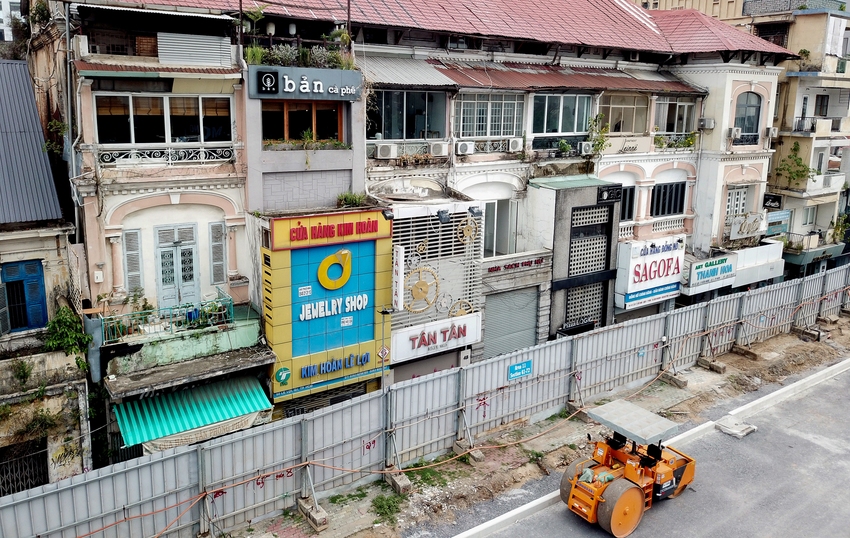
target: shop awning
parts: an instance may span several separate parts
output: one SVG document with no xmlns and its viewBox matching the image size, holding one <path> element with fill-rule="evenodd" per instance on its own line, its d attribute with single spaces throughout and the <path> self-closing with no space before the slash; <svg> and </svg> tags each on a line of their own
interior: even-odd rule
<svg viewBox="0 0 850 538">
<path fill-rule="evenodd" d="M 271 408 L 269 401 L 259 381 L 252 377 L 231 379 L 143 399 L 119 404 L 114 407 L 119 427 L 126 447 L 214 424 Z"/>
<path fill-rule="evenodd" d="M 391 87 L 443 89 L 456 90 L 459 85 L 454 81 L 445 75 L 434 65 L 425 60 L 405 58 L 373 57 L 362 55 L 357 55 L 357 64 L 367 80 L 377 87 Z"/>
</svg>

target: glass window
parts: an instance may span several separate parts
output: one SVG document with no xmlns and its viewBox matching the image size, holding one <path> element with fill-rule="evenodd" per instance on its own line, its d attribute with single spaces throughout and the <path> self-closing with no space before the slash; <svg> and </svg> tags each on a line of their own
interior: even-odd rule
<svg viewBox="0 0 850 538">
<path fill-rule="evenodd" d="M 498 200 L 485 203 L 484 226 L 484 258 L 490 257 L 516 253 L 516 232 L 518 203 L 514 200 Z"/>
<path fill-rule="evenodd" d="M 726 216 L 727 224 L 731 224 L 732 219 L 736 216 L 748 213 L 749 207 L 747 199 L 748 191 L 748 187 L 740 187 L 738 188 L 732 188 L 727 191 Z"/>
<path fill-rule="evenodd" d="M 534 97 L 532 125 L 533 132 L 537 134 L 550 133 L 587 133 L 588 116 L 591 97 L 586 95 L 538 95 Z"/>
<path fill-rule="evenodd" d="M 686 182 L 674 183 L 657 185 L 652 189 L 650 213 L 654 217 L 668 216 L 682 214 L 684 211 L 684 206 L 686 187 Z"/>
<path fill-rule="evenodd" d="M 620 205 L 620 221 L 630 221 L 634 220 L 635 204 L 635 186 L 623 187 Z"/>
<path fill-rule="evenodd" d="M 463 137 L 513 137 L 522 135 L 522 119 L 524 96 L 515 94 L 500 95 L 496 94 L 462 94 L 457 97 L 455 103 L 455 123 L 458 136 Z"/>
<path fill-rule="evenodd" d="M 203 116 L 203 142 L 228 142 L 232 140 L 232 131 L 230 113 L 230 98 L 208 97 L 202 98 Z"/>
<path fill-rule="evenodd" d="M 803 215 L 801 224 L 804 226 L 814 225 L 816 220 L 817 206 L 811 206 L 803 208 L 802 216 Z"/>
<path fill-rule="evenodd" d="M 165 114 L 162 97 L 135 97 L 133 100 L 133 130 L 135 143 L 165 143 Z"/>
<path fill-rule="evenodd" d="M 335 101 L 281 101 L 263 100 L 262 105 L 262 136 L 264 140 L 291 140 L 298 141 L 307 138 L 311 140 L 336 140 L 341 141 L 342 117 L 342 110 L 343 104 Z"/>
<path fill-rule="evenodd" d="M 367 110 L 367 138 L 374 140 L 437 139 L 446 137 L 446 95 L 442 92 L 414 92 L 377 90 L 371 95 Z"/>
<path fill-rule="evenodd" d="M 646 123 L 648 112 L 648 99 L 644 96 L 620 95 L 603 95 L 600 101 L 600 113 L 604 115 L 605 119 L 609 126 L 609 133 L 636 134 L 645 134 L 647 127 Z"/>
<path fill-rule="evenodd" d="M 658 133 L 665 134 L 678 134 L 689 133 L 694 130 L 695 98 L 691 97 L 658 97 L 656 104 L 656 108 L 655 127 Z"/>
<path fill-rule="evenodd" d="M 759 131 L 761 98 L 758 94 L 751 92 L 744 92 L 737 98 L 734 126 L 741 128 L 742 136 L 738 139 L 733 139 L 733 145 L 750 145 L 758 143 Z"/>
<path fill-rule="evenodd" d="M 170 105 L 171 131 L 171 142 L 200 142 L 200 115 L 198 99 L 194 97 L 173 97 L 169 99 Z"/>
<path fill-rule="evenodd" d="M 817 116 L 828 116 L 828 111 L 829 95 L 816 95 L 814 115 Z"/>
<path fill-rule="evenodd" d="M 96 96 L 96 116 L 98 139 L 101 144 L 112 144 L 131 143 L 130 118 L 130 96 Z"/>
</svg>

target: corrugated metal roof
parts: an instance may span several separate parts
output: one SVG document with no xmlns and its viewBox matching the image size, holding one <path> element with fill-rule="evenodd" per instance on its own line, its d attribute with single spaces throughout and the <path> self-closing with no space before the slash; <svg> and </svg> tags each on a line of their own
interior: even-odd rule
<svg viewBox="0 0 850 538">
<path fill-rule="evenodd" d="M 236 67 L 218 67 L 176 66 L 166 66 L 161 64 L 143 65 L 104 63 L 81 60 L 75 60 L 74 65 L 81 75 L 86 76 L 92 76 L 99 73 L 110 72 L 119 73 L 123 72 L 128 73 L 150 73 L 150 77 L 156 77 L 158 73 L 184 73 L 204 75 L 231 75 L 224 78 L 237 78 L 241 77 L 241 70 Z"/>
<path fill-rule="evenodd" d="M 130 446 L 223 421 L 266 409 L 271 407 L 264 390 L 256 378 L 246 377 L 232 379 L 134 401 L 127 402 L 114 406 L 118 423 L 125 445 Z"/>
<path fill-rule="evenodd" d="M 616 184 L 614 183 L 602 180 L 593 175 L 581 174 L 576 175 L 543 177 L 530 179 L 531 186 L 541 188 L 546 188 L 554 190 L 571 189 L 576 188 L 589 187 L 608 186 Z"/>
<path fill-rule="evenodd" d="M 234 18 L 228 15 L 201 13 L 196 13 L 183 11 L 167 10 L 159 10 L 151 8 L 142 9 L 125 7 L 91 4 L 82 3 L 84 4 L 75 3 L 70 6 L 71 11 L 76 11 L 80 7 L 96 9 L 101 9 L 122 11 L 148 13 L 155 14 L 172 15 L 187 16 L 205 18 L 227 20 L 231 20 Z"/>
<path fill-rule="evenodd" d="M 62 215 L 47 155 L 43 149 L 44 138 L 35 102 L 34 92 L 26 61 L 0 61 L 0 223 L 31 222 L 62 219 Z"/>
<path fill-rule="evenodd" d="M 749 51 L 773 53 L 796 56 L 793 52 L 751 34 L 744 32 L 694 9 L 669 11 L 652 11 L 653 17 L 663 32 L 672 49 L 679 53 L 713 52 L 720 51 Z"/>
<path fill-rule="evenodd" d="M 640 73 L 610 68 L 586 68 L 570 67 L 547 64 L 534 64 L 487 62 L 463 62 L 432 59 L 428 60 L 409 60 L 427 62 L 461 88 L 487 88 L 523 90 L 561 90 L 566 89 L 650 91 L 660 93 L 705 93 L 701 90 L 693 87 L 669 74 L 659 73 Z M 395 77 L 395 81 L 403 81 L 404 77 Z"/>
<path fill-rule="evenodd" d="M 424 60 L 404 58 L 376 57 L 357 56 L 357 64 L 368 81 L 379 86 L 431 87 L 436 88 L 457 89 L 458 85 L 455 81 L 445 75 L 433 65 Z"/>
</svg>

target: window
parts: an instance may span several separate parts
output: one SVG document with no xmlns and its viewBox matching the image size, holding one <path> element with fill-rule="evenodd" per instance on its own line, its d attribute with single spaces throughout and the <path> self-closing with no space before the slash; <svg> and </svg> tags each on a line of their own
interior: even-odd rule
<svg viewBox="0 0 850 538">
<path fill-rule="evenodd" d="M 816 220 L 817 206 L 804 207 L 802 213 L 802 219 L 801 226 L 807 226 L 814 225 Z"/>
<path fill-rule="evenodd" d="M 533 110 L 533 132 L 538 134 L 545 133 L 585 133 L 588 129 L 588 124 L 591 107 L 591 96 L 585 95 L 538 95 L 534 97 Z"/>
<path fill-rule="evenodd" d="M 513 137 L 522 135 L 523 121 L 524 96 L 512 94 L 503 95 L 493 94 L 462 94 L 455 101 L 455 133 L 461 137 Z"/>
<path fill-rule="evenodd" d="M 516 253 L 517 204 L 516 200 L 499 200 L 486 203 L 484 219 L 484 258 Z"/>
<path fill-rule="evenodd" d="M 25 261 L 3 264 L 0 270 L 0 335 L 7 332 L 40 328 L 45 326 L 47 322 L 47 313 L 42 262 L 38 260 Z"/>
<path fill-rule="evenodd" d="M 752 145 L 758 143 L 759 135 L 758 129 L 760 121 L 761 98 L 758 94 L 751 92 L 745 92 L 737 97 L 734 126 L 741 128 L 742 136 L 738 139 L 733 139 L 733 145 Z"/>
<path fill-rule="evenodd" d="M 312 140 L 333 140 L 342 141 L 343 123 L 343 104 L 335 101 L 284 101 L 262 100 L 262 136 L 264 140 L 302 140 L 306 137 Z"/>
<path fill-rule="evenodd" d="M 816 169 L 818 173 L 823 174 L 826 172 L 824 165 L 826 161 L 825 155 L 825 151 L 820 151 L 818 152 Z"/>
<path fill-rule="evenodd" d="M 227 278 L 227 272 L 225 252 L 226 252 L 226 227 L 224 222 L 215 222 L 210 224 L 210 248 L 211 270 L 211 284 L 222 284 L 226 282 Z"/>
<path fill-rule="evenodd" d="M 620 205 L 620 221 L 630 221 L 634 220 L 635 206 L 635 186 L 623 187 Z"/>
<path fill-rule="evenodd" d="M 10 5 L 10 11 L 12 14 L 21 15 L 21 3 L 19 2 L 12 2 L 8 5 Z"/>
<path fill-rule="evenodd" d="M 231 110 L 230 97 L 115 95 L 101 95 L 95 95 L 95 106 L 98 140 L 100 144 L 126 144 L 211 143 L 232 141 Z"/>
<path fill-rule="evenodd" d="M 748 213 L 749 207 L 747 201 L 749 187 L 740 187 L 738 188 L 731 188 L 727 191 L 726 212 L 726 216 L 727 224 L 731 224 L 731 220 L 736 216 Z"/>
<path fill-rule="evenodd" d="M 404 140 L 438 139 L 446 137 L 446 96 L 445 92 L 383 91 L 379 90 L 374 92 L 370 98 L 367 115 L 367 138 L 374 140 Z"/>
<path fill-rule="evenodd" d="M 817 116 L 828 116 L 828 111 L 829 95 L 816 95 L 814 115 Z"/>
<path fill-rule="evenodd" d="M 684 212 L 684 206 L 686 187 L 686 182 L 674 183 L 657 185 L 652 189 L 650 213 L 652 217 L 657 217 L 681 214 Z"/>
<path fill-rule="evenodd" d="M 648 99 L 644 96 L 614 95 L 603 95 L 600 101 L 600 113 L 604 115 L 605 119 L 609 126 L 610 133 L 637 134 L 647 133 Z"/>
<path fill-rule="evenodd" d="M 656 107 L 655 127 L 657 128 L 659 133 L 668 134 L 691 133 L 694 129 L 695 99 L 691 97 L 658 97 Z"/>
</svg>

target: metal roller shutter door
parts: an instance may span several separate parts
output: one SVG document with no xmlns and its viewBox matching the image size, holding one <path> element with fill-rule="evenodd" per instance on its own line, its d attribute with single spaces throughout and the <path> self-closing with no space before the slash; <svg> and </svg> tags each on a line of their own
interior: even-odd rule
<svg viewBox="0 0 850 538">
<path fill-rule="evenodd" d="M 537 344 L 538 292 L 536 287 L 523 289 L 486 296 L 484 338 L 484 359 Z"/>
</svg>

